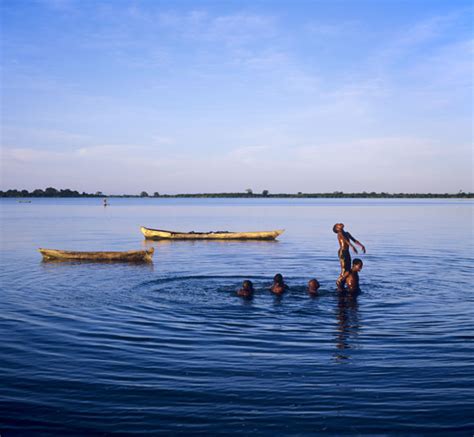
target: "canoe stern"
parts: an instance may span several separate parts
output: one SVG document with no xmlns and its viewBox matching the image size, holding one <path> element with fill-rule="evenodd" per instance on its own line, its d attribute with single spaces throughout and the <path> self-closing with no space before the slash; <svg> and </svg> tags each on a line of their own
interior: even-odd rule
<svg viewBox="0 0 474 437">
<path fill-rule="evenodd" d="M 154 248 L 150 248 L 146 250 L 115 252 L 88 252 L 66 251 L 51 249 L 39 248 L 38 250 L 42 255 L 44 261 L 82 261 L 115 262 L 152 262 L 152 258 L 154 253 Z"/>
<path fill-rule="evenodd" d="M 283 229 L 271 231 L 249 232 L 188 232 L 186 233 L 147 228 L 143 226 L 140 229 L 145 238 L 151 240 L 274 240 L 285 231 Z"/>
</svg>

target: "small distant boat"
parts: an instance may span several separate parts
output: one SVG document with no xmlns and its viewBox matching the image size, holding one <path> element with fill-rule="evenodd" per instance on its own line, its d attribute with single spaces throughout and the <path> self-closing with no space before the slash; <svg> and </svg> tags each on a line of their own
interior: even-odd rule
<svg viewBox="0 0 474 437">
<path fill-rule="evenodd" d="M 218 240 L 274 240 L 285 231 L 283 230 L 253 232 L 230 232 L 226 231 L 208 232 L 179 232 L 146 228 L 142 226 L 141 231 L 145 237 L 145 239 L 156 240 L 211 240 L 209 239 Z"/>
<path fill-rule="evenodd" d="M 65 251 L 50 249 L 38 248 L 39 252 L 43 255 L 43 259 L 48 261 L 57 260 L 71 260 L 76 261 L 80 260 L 93 261 L 103 261 L 126 262 L 151 262 L 154 251 L 154 247 L 146 250 L 131 251 L 99 252 Z"/>
<path fill-rule="evenodd" d="M 18 203 L 31 203 L 31 200 L 18 200 Z"/>
</svg>

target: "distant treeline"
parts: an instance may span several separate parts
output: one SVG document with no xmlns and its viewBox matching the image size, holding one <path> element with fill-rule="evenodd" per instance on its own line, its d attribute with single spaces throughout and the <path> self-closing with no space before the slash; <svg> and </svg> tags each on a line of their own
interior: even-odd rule
<svg viewBox="0 0 474 437">
<path fill-rule="evenodd" d="M 402 193 L 372 192 L 346 193 L 341 191 L 337 191 L 330 193 L 281 193 L 271 194 L 267 189 L 260 193 L 255 193 L 249 188 L 245 192 L 229 193 L 210 193 L 188 194 L 161 194 L 157 192 L 150 196 L 147 192 L 143 191 L 138 195 L 114 195 L 108 196 L 100 191 L 92 194 L 69 189 L 58 189 L 51 187 L 44 189 L 36 189 L 32 191 L 11 189 L 6 191 L 0 191 L 0 197 L 18 198 L 25 197 L 120 197 L 132 198 L 137 197 L 145 198 L 149 197 L 160 198 L 474 198 L 474 193 L 460 191 L 457 193 Z"/>
<path fill-rule="evenodd" d="M 174 198 L 260 198 L 474 198 L 474 193 L 470 193 L 460 192 L 455 194 L 449 193 L 400 193 L 372 192 L 350 193 L 339 192 L 325 193 L 304 193 L 300 192 L 295 194 L 293 193 L 260 194 L 252 193 L 211 193 L 189 194 L 163 195 L 157 197 Z"/>
<path fill-rule="evenodd" d="M 0 197 L 104 197 L 104 195 L 101 191 L 94 194 L 84 193 L 86 192 L 80 193 L 76 190 L 66 189 L 62 189 L 58 190 L 52 187 L 49 187 L 44 190 L 42 189 L 36 189 L 30 192 L 28 190 L 24 190 L 10 189 L 6 191 L 0 191 Z"/>
</svg>

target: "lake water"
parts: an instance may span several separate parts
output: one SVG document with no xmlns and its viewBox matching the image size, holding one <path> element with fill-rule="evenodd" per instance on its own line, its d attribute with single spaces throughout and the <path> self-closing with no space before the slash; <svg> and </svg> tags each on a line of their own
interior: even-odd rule
<svg viewBox="0 0 474 437">
<path fill-rule="evenodd" d="M 35 199 L 29 204 L 5 198 L 0 202 L 2 218 L 1 240 L 0 359 L 0 435 L 157 434 L 325 434 L 472 435 L 474 428 L 474 381 L 473 201 L 448 200 L 111 199 L 109 208 L 102 207 L 100 199 Z M 361 279 L 362 293 L 355 299 L 336 293 L 335 282 L 339 272 L 336 237 L 331 226 L 339 221 L 367 247 Z M 146 242 L 138 226 L 190 231 L 287 229 L 277 242 Z M 42 263 L 37 247 L 77 250 L 129 250 L 152 246 L 156 248 L 153 265 L 70 263 Z M 271 295 L 267 288 L 276 272 L 282 272 L 291 288 L 281 299 Z M 257 292 L 251 301 L 236 297 L 235 291 L 246 277 L 253 281 Z M 304 286 L 314 276 L 323 284 L 318 297 L 310 299 Z"/>
</svg>

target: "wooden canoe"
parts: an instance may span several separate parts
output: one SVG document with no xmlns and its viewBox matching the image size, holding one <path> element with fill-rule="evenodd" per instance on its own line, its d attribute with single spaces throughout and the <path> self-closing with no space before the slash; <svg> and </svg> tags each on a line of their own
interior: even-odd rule
<svg viewBox="0 0 474 437">
<path fill-rule="evenodd" d="M 51 261 L 52 260 L 69 260 L 76 261 L 80 260 L 91 261 L 102 261 L 125 262 L 151 262 L 154 251 L 154 247 L 146 250 L 106 252 L 89 252 L 67 251 L 39 248 L 39 252 L 43 255 L 43 260 Z"/>
<path fill-rule="evenodd" d="M 142 226 L 141 231 L 145 237 L 145 239 L 156 240 L 235 240 L 273 240 L 275 239 L 285 231 L 283 230 L 266 231 L 256 232 L 229 232 L 225 231 L 209 232 L 178 232 L 146 228 Z"/>
</svg>

